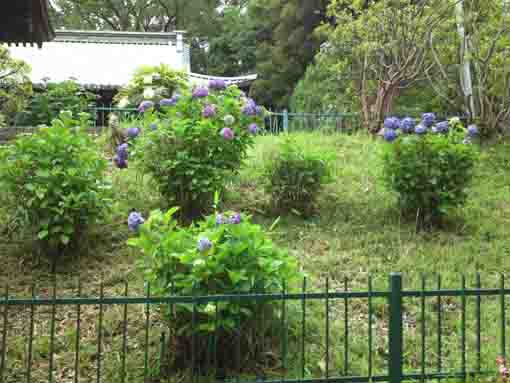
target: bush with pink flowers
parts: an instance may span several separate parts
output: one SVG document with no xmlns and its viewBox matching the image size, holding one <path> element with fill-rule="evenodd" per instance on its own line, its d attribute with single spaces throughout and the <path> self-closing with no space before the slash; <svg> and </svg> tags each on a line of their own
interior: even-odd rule
<svg viewBox="0 0 510 383">
<path fill-rule="evenodd" d="M 148 108 L 142 112 L 144 116 L 143 126 L 151 128 L 142 128 L 142 133 L 137 140 L 134 156 L 144 172 L 151 174 L 169 205 L 180 207 L 181 218 L 192 219 L 204 214 L 211 204 L 214 193 L 221 190 L 228 176 L 237 171 L 246 155 L 247 149 L 252 145 L 254 136 L 263 122 L 264 108 L 257 108 L 253 100 L 243 97 L 241 91 L 236 87 L 214 82 L 207 87 L 203 86 L 192 89 L 186 94 L 174 95 L 169 102 L 160 103 L 157 108 Z"/>
</svg>

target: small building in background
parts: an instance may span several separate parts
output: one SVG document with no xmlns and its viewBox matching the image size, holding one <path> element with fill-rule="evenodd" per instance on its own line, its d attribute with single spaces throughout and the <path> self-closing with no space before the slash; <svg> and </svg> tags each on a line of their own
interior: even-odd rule
<svg viewBox="0 0 510 383">
<path fill-rule="evenodd" d="M 156 66 L 164 64 L 175 70 L 180 70 L 187 74 L 191 84 L 204 84 L 213 79 L 223 79 L 228 84 L 235 84 L 246 90 L 257 77 L 256 75 L 236 77 L 218 77 L 192 73 L 190 48 L 185 39 L 186 32 L 180 31 L 163 33 L 97 31 L 56 31 L 54 40 L 45 44 L 41 50 L 23 46 L 11 46 L 9 50 L 14 58 L 21 59 L 30 65 L 32 69 L 31 79 L 35 87 L 48 81 L 53 82 L 59 82 L 72 79 L 85 88 L 96 93 L 100 96 L 100 105 L 109 106 L 118 89 L 126 85 L 132 77 L 135 70 L 141 66 Z"/>
<path fill-rule="evenodd" d="M 1 5 L 0 12 L 0 43 L 30 45 L 36 44 L 40 48 L 44 42 L 48 42 L 54 38 L 54 33 L 49 21 L 48 12 L 48 4 L 47 0 L 4 0 Z"/>
</svg>

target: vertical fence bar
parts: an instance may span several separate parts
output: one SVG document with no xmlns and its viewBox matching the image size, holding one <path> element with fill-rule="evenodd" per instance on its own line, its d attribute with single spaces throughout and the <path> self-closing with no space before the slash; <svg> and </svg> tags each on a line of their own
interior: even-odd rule
<svg viewBox="0 0 510 383">
<path fill-rule="evenodd" d="M 465 383 L 466 379 L 466 280 L 464 275 L 462 275 L 461 288 L 461 361 L 462 379 Z"/>
<path fill-rule="evenodd" d="M 441 295 L 438 295 L 437 298 L 437 372 L 441 374 L 442 368 L 442 302 Z M 440 291 L 441 289 L 441 277 L 439 274 L 437 277 L 437 290 Z"/>
<path fill-rule="evenodd" d="M 329 348 L 330 346 L 329 341 L 330 335 L 329 314 L 330 310 L 329 297 L 329 277 L 327 277 L 326 280 L 326 294 L 325 309 L 326 313 L 325 320 L 325 324 L 326 340 L 325 338 L 326 354 L 325 369 L 326 379 L 330 378 L 329 377 L 329 370 L 330 352 Z"/>
<path fill-rule="evenodd" d="M 287 110 L 285 109 L 283 112 L 283 129 L 285 133 L 288 133 L 289 127 L 289 115 Z"/>
<path fill-rule="evenodd" d="M 4 373 L 6 366 L 6 351 L 7 347 L 8 325 L 8 311 L 9 289 L 8 285 L 6 285 L 5 290 L 4 296 L 5 302 L 3 313 L 3 321 L 2 344 L 2 353 L 0 371 L 0 381 L 3 382 L 4 380 Z"/>
<path fill-rule="evenodd" d="M 505 279 L 503 274 L 501 274 L 500 279 L 500 301 L 501 321 L 500 325 L 501 329 L 501 341 L 500 348 L 501 346 L 500 354 L 501 352 L 501 357 L 506 358 L 506 318 L 505 295 Z"/>
<path fill-rule="evenodd" d="M 81 325 L 81 306 L 79 303 L 77 306 L 76 336 L 75 345 L 75 353 L 74 376 L 74 383 L 78 383 L 80 374 L 79 370 L 80 354 L 80 347 Z M 78 276 L 78 290 L 77 295 L 80 299 L 82 293 L 81 280 Z"/>
<path fill-rule="evenodd" d="M 166 335 L 164 331 L 161 334 L 160 345 L 160 349 L 159 368 L 159 373 L 161 376 L 161 381 L 163 381 L 163 375 L 165 371 L 164 368 L 165 367 L 164 363 L 166 356 L 165 350 L 166 338 L 165 340 Z"/>
<path fill-rule="evenodd" d="M 349 365 L 348 367 L 349 359 L 349 317 L 348 302 L 348 298 L 345 294 L 344 301 L 344 375 L 348 375 L 349 371 Z M 348 280 L 346 276 L 344 279 L 344 290 L 346 294 L 348 290 Z"/>
<path fill-rule="evenodd" d="M 481 287 L 481 278 L 480 273 L 476 273 L 476 287 L 477 291 L 476 300 L 476 314 L 475 312 L 476 320 L 476 370 L 479 375 L 481 371 L 481 297 L 480 293 Z"/>
<path fill-rule="evenodd" d="M 128 305 L 124 303 L 123 314 L 123 332 L 122 345 L 121 368 L 121 382 L 124 383 L 126 376 L 126 364 L 127 342 L 127 324 L 128 318 L 127 320 Z M 125 281 L 125 291 L 124 295 L 127 299 L 128 295 L 128 281 Z"/>
<path fill-rule="evenodd" d="M 403 372 L 402 360 L 403 342 L 402 307 L 402 278 L 400 274 L 392 273 L 390 276 L 390 282 L 389 309 L 390 313 L 389 324 L 389 383 L 401 383 Z"/>
<path fill-rule="evenodd" d="M 240 296 L 237 300 L 238 305 L 237 326 L 237 341 L 236 346 L 237 344 L 236 369 L 237 371 L 236 382 L 239 382 L 239 377 L 241 373 L 241 300 Z"/>
<path fill-rule="evenodd" d="M 286 284 L 284 280 L 282 283 L 282 300 L 281 305 L 282 303 L 281 312 L 281 349 L 282 377 L 282 381 L 284 377 L 287 364 L 287 339 L 286 316 L 286 306 L 287 306 L 285 297 L 286 295 Z"/>
<path fill-rule="evenodd" d="M 197 313 L 195 295 L 196 289 L 194 283 L 192 289 L 193 300 L 192 309 L 192 330 L 191 359 L 191 379 L 192 383 L 196 382 L 195 381 L 196 358 L 197 347 L 196 346 L 196 327 Z"/>
<path fill-rule="evenodd" d="M 426 364 L 426 328 L 425 305 L 426 301 L 425 300 L 426 280 L 424 275 L 422 275 L 421 280 L 421 339 L 421 375 L 420 379 L 422 383 L 425 382 Z"/>
<path fill-rule="evenodd" d="M 305 353 L 305 344 L 306 322 L 306 288 L 307 282 L 306 278 L 307 277 L 303 278 L 302 291 L 302 328 L 301 351 L 301 378 L 304 379 L 305 375 L 305 364 L 306 360 Z"/>
<path fill-rule="evenodd" d="M 145 312 L 146 317 L 145 326 L 145 334 L 144 357 L 144 381 L 147 381 L 148 377 L 149 350 L 149 338 L 150 316 L 150 304 L 149 302 L 151 294 L 150 288 L 150 284 L 151 283 L 147 282 L 147 292 L 146 294 L 147 300 Z"/>
<path fill-rule="evenodd" d="M 104 288 L 103 277 L 102 275 L 100 285 L 100 296 L 99 311 L 98 332 L 97 336 L 98 340 L 97 351 L 97 383 L 100 383 L 101 379 L 101 371 L 102 337 L 102 333 L 103 311 Z"/>
<path fill-rule="evenodd" d="M 372 358 L 373 360 L 372 351 L 372 318 L 373 314 L 372 305 L 372 278 L 371 274 L 368 278 L 368 376 L 370 380 L 372 377 Z"/>
<path fill-rule="evenodd" d="M 54 353 L 55 331 L 56 307 L 56 276 L 54 273 L 53 277 L 52 308 L 51 312 L 50 329 L 50 334 L 49 357 L 49 365 L 48 382 L 51 383 L 53 380 L 53 371 Z"/>
<path fill-rule="evenodd" d="M 34 302 L 30 306 L 30 313 L 29 336 L 28 352 L 27 371 L 27 383 L 31 382 L 33 347 L 34 324 L 35 308 Z M 32 283 L 31 291 L 32 301 L 36 300 L 35 299 L 36 295 L 36 290 L 35 283 Z"/>
</svg>

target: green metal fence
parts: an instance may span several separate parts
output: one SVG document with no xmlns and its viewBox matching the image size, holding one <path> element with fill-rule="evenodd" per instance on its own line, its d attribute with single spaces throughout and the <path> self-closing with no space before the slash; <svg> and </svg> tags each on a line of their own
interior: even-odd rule
<svg viewBox="0 0 510 383">
<path fill-rule="evenodd" d="M 342 289 L 331 290 L 329 278 L 322 292 L 308 292 L 306 278 L 298 292 L 285 290 L 273 294 L 239 293 L 217 296 L 151 296 L 149 284 L 145 296 L 131 297 L 126 282 L 123 297 L 106 297 L 102 283 L 97 297 L 83 297 L 80 284 L 75 297 L 59 297 L 56 283 L 44 297 L 37 296 L 35 286 L 29 298 L 11 297 L 7 288 L 0 302 L 2 322 L 0 376 L 1 382 L 69 382 L 159 382 L 172 381 L 164 362 L 170 352 L 180 352 L 168 347 L 164 339 L 171 339 L 171 323 L 154 320 L 151 313 L 161 308 L 189 305 L 192 314 L 190 322 L 193 329 L 198 327 L 197 307 L 210 304 L 216 307 L 215 327 L 218 322 L 218 306 L 223 302 L 272 302 L 278 309 L 277 326 L 270 337 L 280 341 L 270 344 L 274 356 L 270 373 L 246 374 L 241 345 L 242 323 L 237 323 L 235 368 L 220 376 L 222 381 L 290 383 L 397 382 L 416 380 L 422 381 L 451 378 L 462 380 L 496 373 L 495 362 L 482 360 L 483 347 L 504 358 L 506 354 L 506 297 L 510 294 L 501 275 L 498 288 L 482 288 L 479 275 L 473 288 L 466 288 L 466 278 L 461 279 L 460 289 L 445 289 L 441 287 L 441 277 L 436 277 L 434 289 L 426 289 L 426 279 L 422 277 L 420 290 L 403 290 L 401 274 L 391 274 L 387 291 L 373 290 L 371 277 L 366 291 L 351 291 L 345 279 Z M 199 341 L 194 330 L 190 344 L 192 357 L 178 381 L 194 382 L 217 381 L 219 377 L 216 357 L 207 359 L 207 364 L 201 363 L 197 352 Z M 62 316 L 66 326 L 75 332 L 71 344 L 65 351 L 71 354 L 67 364 L 55 360 L 57 341 L 57 326 L 62 332 Z M 445 331 L 445 322 L 454 298 L 460 301 L 454 309 L 461 316 L 454 330 Z M 90 331 L 90 317 L 85 321 L 84 314 L 94 308 L 94 343 L 85 345 L 83 333 Z M 490 301 L 492 314 L 499 320 L 488 323 L 482 321 L 482 299 Z M 12 315 L 28 312 L 21 324 L 25 336 L 12 332 Z M 311 347 L 311 339 L 318 337 L 317 330 L 311 330 L 310 321 L 323 321 L 320 347 Z M 107 330 L 108 309 L 119 308 L 119 325 Z M 141 338 L 138 366 L 126 360 L 138 349 L 131 344 L 134 336 Z M 36 356 L 34 344 L 43 335 L 47 337 L 47 351 Z M 82 377 L 84 347 L 94 358 L 88 359 L 90 375 Z M 317 352 L 324 358 L 319 371 L 311 371 L 308 361 L 317 358 Z M 44 335 L 36 325 L 38 314 L 50 319 Z M 456 366 L 445 367 L 446 357 L 456 350 L 459 357 Z M 360 307 L 366 314 L 364 332 L 355 324 Z M 115 351 L 118 355 L 112 377 L 106 357 Z M 483 335 L 482 327 L 492 330 L 499 329 L 499 339 Z M 11 348 L 22 343 L 18 358 L 9 358 Z M 106 349 L 106 337 L 119 340 L 117 346 Z M 152 333 L 157 326 L 160 343 L 155 345 Z M 366 361 L 364 373 L 355 364 L 361 359 Z M 356 343 L 365 345 L 362 352 L 352 352 Z M 409 320 L 414 302 L 416 309 L 414 324 Z M 69 372 L 70 380 L 59 380 L 62 371 Z M 133 320 L 140 324 L 140 328 L 132 329 Z M 318 307 L 325 315 L 316 317 Z M 105 377 L 106 368 L 110 371 L 110 379 Z M 376 344 L 385 344 L 382 348 L 375 349 Z M 447 343 L 454 334 L 455 342 Z M 132 377 L 136 368 L 138 378 Z M 160 363 L 154 368 L 155 358 Z"/>
<path fill-rule="evenodd" d="M 290 112 L 285 110 L 281 112 L 270 112 L 266 121 L 266 132 L 269 134 L 278 134 L 284 132 L 304 132 L 319 131 L 322 133 L 350 133 L 360 129 L 361 123 L 359 118 L 359 114 L 346 112 L 324 112 L 320 113 Z"/>
</svg>

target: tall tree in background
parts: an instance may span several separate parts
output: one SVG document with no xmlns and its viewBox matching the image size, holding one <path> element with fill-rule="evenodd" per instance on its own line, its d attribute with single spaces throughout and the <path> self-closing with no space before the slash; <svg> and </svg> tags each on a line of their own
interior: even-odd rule
<svg viewBox="0 0 510 383">
<path fill-rule="evenodd" d="M 277 108 L 287 107 L 289 100 L 294 88 L 305 72 L 306 68 L 312 61 L 320 46 L 321 41 L 315 36 L 314 31 L 321 23 L 326 20 L 327 0 L 253 0 L 248 7 L 249 17 L 257 23 L 257 47 L 256 56 L 257 64 L 256 71 L 259 76 L 252 89 L 252 94 L 260 103 Z"/>
</svg>

